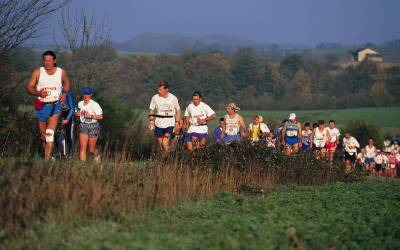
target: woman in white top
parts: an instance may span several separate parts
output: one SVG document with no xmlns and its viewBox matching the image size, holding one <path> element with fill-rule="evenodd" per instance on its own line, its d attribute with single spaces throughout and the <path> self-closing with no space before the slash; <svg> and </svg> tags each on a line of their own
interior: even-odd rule
<svg viewBox="0 0 400 250">
<path fill-rule="evenodd" d="M 90 87 L 83 87 L 83 100 L 78 103 L 78 112 L 74 114 L 80 117 L 80 124 L 79 128 L 80 134 L 79 133 L 80 144 L 80 157 L 81 161 L 86 161 L 87 158 L 86 153 L 89 144 L 89 151 L 93 156 L 95 161 L 100 162 L 100 156 L 98 150 L 96 149 L 96 145 L 100 132 L 100 126 L 98 121 L 103 119 L 103 112 L 99 104 L 93 100 L 92 101 L 93 89 Z"/>
<path fill-rule="evenodd" d="M 374 142 L 372 138 L 369 138 L 368 143 L 365 147 L 366 157 L 365 161 L 366 167 L 366 169 L 365 170 L 369 172 L 370 171 L 374 171 L 374 167 L 375 163 L 374 159 L 376 154 L 376 150 L 377 150 L 375 146 L 374 147 Z"/>
</svg>

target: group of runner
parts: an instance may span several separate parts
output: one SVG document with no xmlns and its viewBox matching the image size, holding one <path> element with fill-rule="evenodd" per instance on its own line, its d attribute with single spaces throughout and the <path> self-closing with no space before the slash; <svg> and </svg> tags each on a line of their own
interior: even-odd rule
<svg viewBox="0 0 400 250">
<path fill-rule="evenodd" d="M 46 160 L 52 159 L 54 154 L 53 149 L 55 144 L 58 151 L 63 157 L 73 157 L 75 145 L 74 132 L 75 123 L 74 116 L 80 117 L 79 131 L 80 157 L 81 161 L 86 161 L 87 156 L 86 152 L 88 148 L 95 161 L 100 161 L 100 155 L 96 147 L 97 140 L 100 133 L 100 129 L 99 120 L 103 120 L 103 113 L 99 104 L 92 99 L 93 89 L 87 86 L 82 89 L 82 99 L 76 106 L 71 90 L 71 84 L 66 71 L 56 66 L 56 54 L 52 51 L 45 51 L 42 56 L 44 66 L 34 71 L 27 87 L 28 93 L 36 97 L 34 104 L 40 134 L 40 138 L 42 141 Z"/>
<path fill-rule="evenodd" d="M 75 116 L 80 118 L 79 130 L 80 160 L 86 161 L 88 148 L 95 161 L 100 161 L 100 155 L 96 147 L 97 140 L 100 134 L 100 126 L 99 121 L 103 119 L 103 111 L 99 104 L 92 99 L 93 91 L 92 87 L 83 87 L 82 92 L 83 99 L 76 106 L 71 90 L 71 84 L 65 71 L 56 65 L 56 54 L 51 51 L 43 52 L 43 66 L 34 71 L 27 87 L 29 93 L 37 97 L 34 103 L 39 130 L 45 153 L 45 160 L 52 159 L 54 144 L 62 156 L 72 158 L 74 154 L 75 142 L 74 138 Z M 212 138 L 217 143 L 227 145 L 248 138 L 252 143 L 265 142 L 268 146 L 285 150 L 287 155 L 301 151 L 313 151 L 316 157 L 332 162 L 340 140 L 340 132 L 336 126 L 335 121 L 330 120 L 327 127 L 323 119 L 312 125 L 307 122 L 302 124 L 296 120 L 296 114 L 292 113 L 282 123 L 275 134 L 263 121 L 263 116 L 255 115 L 252 122 L 246 127 L 243 117 L 237 113 L 240 109 L 236 104 L 231 102 L 225 106 L 226 114 L 219 121 L 219 126 L 213 131 Z M 212 108 L 202 101 L 202 94 L 197 91 L 193 92 L 191 103 L 186 107 L 183 118 L 177 97 L 169 92 L 169 85 L 167 81 L 161 81 L 158 85 L 158 93 L 152 97 L 149 107 L 149 118 L 148 129 L 153 130 L 163 156 L 167 157 L 172 141 L 180 142 L 190 151 L 205 146 L 208 135 L 208 122 L 217 118 L 216 114 Z M 360 144 L 350 133 L 346 132 L 342 142 L 344 153 L 344 161 L 347 171 L 354 171 L 356 163 L 375 176 L 384 175 L 395 176 L 400 159 L 399 148 L 397 142 L 392 144 L 386 140 L 383 152 L 375 147 L 373 139 L 369 140 L 368 145 L 357 154 Z"/>
<path fill-rule="evenodd" d="M 362 167 L 365 171 L 370 173 L 374 176 L 386 176 L 393 177 L 397 175 L 397 169 L 399 168 L 400 160 L 400 149 L 397 141 L 393 141 L 393 142 L 388 139 L 384 140 L 383 150 L 377 148 L 374 144 L 374 139 L 370 138 L 367 145 L 363 148 L 360 151 L 357 155 L 357 164 Z"/>
<path fill-rule="evenodd" d="M 227 145 L 247 137 L 252 143 L 263 142 L 270 147 L 284 149 L 287 155 L 299 152 L 312 151 L 317 159 L 325 159 L 332 163 L 340 141 L 341 134 L 334 120 L 330 120 L 327 127 L 324 120 L 320 120 L 312 125 L 307 122 L 302 124 L 296 120 L 296 114 L 292 113 L 282 123 L 275 134 L 263 121 L 263 116 L 255 115 L 252 122 L 246 127 L 243 117 L 236 113 L 241 109 L 234 103 L 230 103 L 225 106 L 226 114 L 219 121 L 219 125 L 213 132 L 212 137 L 215 143 Z M 196 148 L 204 147 L 208 136 L 208 126 L 207 122 L 216 119 L 216 114 L 206 103 L 202 102 L 202 94 L 197 91 L 192 94 L 192 101 L 186 108 L 181 118 L 181 111 L 177 97 L 169 92 L 169 86 L 167 81 L 161 81 L 158 86 L 158 93 L 152 97 L 149 109 L 149 129 L 153 130 L 163 156 L 167 156 L 172 141 L 180 142 L 190 151 Z M 383 168 L 384 157 L 380 161 L 379 150 L 374 149 L 378 158 L 373 160 L 378 164 L 371 165 L 371 157 L 375 157 L 371 149 L 361 149 L 361 153 L 357 154 L 360 145 L 356 138 L 352 136 L 350 132 L 346 132 L 342 140 L 344 155 L 344 163 L 347 171 L 354 171 L 357 163 L 361 163 L 363 152 L 367 152 L 366 163 L 362 162 L 366 172 L 370 172 L 375 175 Z M 392 148 L 396 149 L 390 154 L 397 156 L 392 158 L 391 169 L 397 169 L 400 156 L 396 142 Z M 390 170 L 390 176 L 396 176 L 395 170 Z"/>
</svg>

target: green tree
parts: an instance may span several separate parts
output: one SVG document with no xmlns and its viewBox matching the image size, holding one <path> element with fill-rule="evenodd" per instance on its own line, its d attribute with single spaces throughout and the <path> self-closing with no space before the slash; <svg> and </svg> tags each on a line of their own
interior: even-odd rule
<svg viewBox="0 0 400 250">
<path fill-rule="evenodd" d="M 238 90 L 244 89 L 248 85 L 254 85 L 255 81 L 256 81 L 255 77 L 256 77 L 257 66 L 259 59 L 254 49 L 252 48 L 242 48 L 238 50 L 233 54 L 232 71 L 234 84 Z"/>
<path fill-rule="evenodd" d="M 289 55 L 284 58 L 283 59 L 280 64 L 279 70 L 282 76 L 289 80 L 293 79 L 293 78 L 298 71 L 304 68 L 304 60 L 302 56 L 298 54 L 292 54 L 290 55 Z"/>
</svg>

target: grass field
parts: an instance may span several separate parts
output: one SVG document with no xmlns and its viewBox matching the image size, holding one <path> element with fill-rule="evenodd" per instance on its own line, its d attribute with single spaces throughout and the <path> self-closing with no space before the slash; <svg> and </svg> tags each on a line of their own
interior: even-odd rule
<svg viewBox="0 0 400 250">
<path fill-rule="evenodd" d="M 316 122 L 320 119 L 324 119 L 326 122 L 332 119 L 335 120 L 338 126 L 342 127 L 347 123 L 355 119 L 362 119 L 367 120 L 377 125 L 381 126 L 384 131 L 388 131 L 394 134 L 400 134 L 400 107 L 378 107 L 376 108 L 366 108 L 346 109 L 324 110 L 317 110 L 295 111 L 300 122 L 305 122 L 307 121 L 311 123 Z M 283 119 L 287 118 L 292 111 L 238 111 L 245 118 L 246 124 L 252 121 L 252 117 L 255 115 L 262 115 L 265 120 L 274 125 L 280 123 Z M 222 117 L 226 113 L 223 111 L 217 111 L 218 117 Z M 216 126 L 214 122 L 211 126 Z"/>
<path fill-rule="evenodd" d="M 212 199 L 204 199 L 183 204 L 172 209 L 154 209 L 143 216 L 135 223 L 127 223 L 123 220 L 79 221 L 72 223 L 55 222 L 48 224 L 34 224 L 27 226 L 24 235 L 7 243 L 7 248 L 46 249 L 292 249 L 296 248 L 301 249 L 400 249 L 400 181 L 370 180 L 345 184 L 340 182 L 321 187 L 289 187 L 277 188 L 265 197 L 259 194 L 240 194 L 235 196 L 221 193 Z"/>
<path fill-rule="evenodd" d="M 237 112 L 244 117 L 246 124 L 251 123 L 253 115 L 262 115 L 265 121 L 277 125 L 284 119 L 288 117 L 291 112 L 296 112 L 299 122 L 318 122 L 319 119 L 324 119 L 326 122 L 332 119 L 335 120 L 338 126 L 342 127 L 347 123 L 355 119 L 364 119 L 382 127 L 385 131 L 389 130 L 394 134 L 400 134 L 400 107 L 376 107 L 372 108 L 365 108 L 343 109 L 321 110 L 280 111 L 252 110 L 248 111 L 244 110 Z M 210 128 L 213 129 L 218 125 L 217 120 L 210 122 Z M 226 111 L 221 110 L 217 111 L 218 118 L 224 115 Z M 143 110 L 143 117 L 147 122 L 147 110 Z M 186 107 L 181 106 L 183 112 Z"/>
</svg>

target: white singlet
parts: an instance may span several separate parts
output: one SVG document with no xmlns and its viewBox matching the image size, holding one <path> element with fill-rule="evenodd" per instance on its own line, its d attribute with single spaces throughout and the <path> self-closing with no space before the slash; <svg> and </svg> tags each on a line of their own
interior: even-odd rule
<svg viewBox="0 0 400 250">
<path fill-rule="evenodd" d="M 226 126 L 225 124 L 226 128 L 225 133 L 228 135 L 234 136 L 238 134 L 240 130 L 240 126 L 238 117 L 240 116 L 237 114 L 236 113 L 232 119 L 227 113 L 224 117 L 225 118 Z"/>
<path fill-rule="evenodd" d="M 47 92 L 47 96 L 45 98 L 39 97 L 38 98 L 40 101 L 45 102 L 53 102 L 58 101 L 62 90 L 62 69 L 58 67 L 56 69 L 55 73 L 52 75 L 47 74 L 47 73 L 44 67 L 40 67 L 40 75 L 36 86 L 36 90 L 39 91 L 44 90 Z"/>
</svg>

